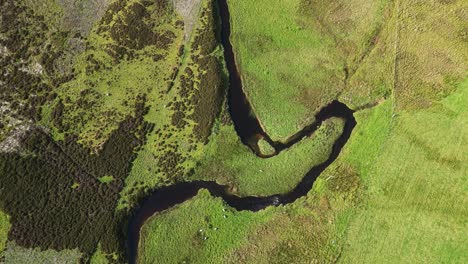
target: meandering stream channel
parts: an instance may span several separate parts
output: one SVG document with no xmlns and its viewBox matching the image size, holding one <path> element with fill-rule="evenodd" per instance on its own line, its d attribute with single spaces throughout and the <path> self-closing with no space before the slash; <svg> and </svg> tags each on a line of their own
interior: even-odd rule
<svg viewBox="0 0 468 264">
<path fill-rule="evenodd" d="M 195 181 L 178 183 L 174 185 L 157 189 L 143 201 L 138 210 L 134 213 L 129 222 L 127 239 L 129 254 L 129 262 L 133 264 L 137 262 L 138 245 L 141 228 L 147 219 L 153 215 L 183 202 L 195 196 L 201 188 L 207 189 L 214 197 L 220 197 L 230 206 L 238 210 L 258 211 L 267 207 L 289 204 L 306 195 L 312 187 L 315 180 L 330 164 L 334 162 L 351 135 L 356 123 L 352 110 L 339 101 L 334 101 L 320 110 L 315 116 L 315 121 L 294 135 L 284 142 L 275 142 L 263 130 L 256 116 L 252 115 L 252 109 L 242 87 L 242 81 L 235 62 L 235 58 L 230 38 L 230 17 L 227 0 L 218 0 L 219 12 L 221 19 L 221 39 L 230 81 L 228 97 L 230 112 L 236 131 L 242 142 L 250 147 L 257 155 L 261 156 L 253 143 L 251 139 L 261 136 L 273 146 L 277 153 L 292 146 L 303 138 L 309 136 L 326 120 L 332 117 L 339 117 L 346 121 L 341 136 L 334 142 L 330 156 L 324 162 L 313 167 L 303 178 L 294 189 L 288 193 L 262 197 L 239 197 L 228 192 L 228 186 L 220 185 L 212 181 Z"/>
</svg>

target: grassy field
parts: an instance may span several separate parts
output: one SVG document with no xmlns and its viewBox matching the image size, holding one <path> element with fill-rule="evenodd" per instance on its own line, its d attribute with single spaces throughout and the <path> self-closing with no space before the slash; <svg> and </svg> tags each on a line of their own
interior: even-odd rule
<svg viewBox="0 0 468 264">
<path fill-rule="evenodd" d="M 371 110 L 362 111 L 357 114 L 358 125 L 353 133 L 352 140 L 344 149 L 338 160 L 321 175 L 308 196 L 290 205 L 259 212 L 261 225 L 253 224 L 237 243 L 227 242 L 212 230 L 207 231 L 208 243 L 230 246 L 217 251 L 212 249 L 212 244 L 186 242 L 188 258 L 186 263 L 204 263 L 205 259 L 214 258 L 216 263 L 307 263 L 311 261 L 353 263 L 412 263 L 416 262 L 433 263 L 466 263 L 465 234 L 467 230 L 465 219 L 468 212 L 464 206 L 466 202 L 466 159 L 463 155 L 466 151 L 466 136 L 458 134 L 467 128 L 466 101 L 467 82 L 456 92 L 436 107 L 411 114 L 405 112 L 393 117 L 393 102 L 387 101 Z M 142 240 L 142 264 L 164 259 L 158 257 L 162 254 L 166 263 L 179 263 L 183 255 L 167 255 L 164 250 L 167 236 L 183 237 L 179 241 L 185 241 L 197 236 L 198 225 L 192 226 L 192 222 L 203 223 L 202 218 L 222 217 L 222 202 L 205 193 L 192 200 L 161 214 L 156 215 L 144 228 Z M 243 222 L 237 224 L 242 227 L 251 220 L 241 218 Z M 161 248 L 159 253 L 145 253 Z M 246 211 L 245 215 L 257 215 Z M 206 226 L 199 224 L 204 231 Z M 221 255 L 226 257 L 218 261 Z"/>
<path fill-rule="evenodd" d="M 465 81 L 454 94 L 446 98 L 439 104 L 427 110 L 414 112 L 403 112 L 396 117 L 392 125 L 391 132 L 385 140 L 384 144 L 369 167 L 368 172 L 363 179 L 368 188 L 365 198 L 349 228 L 345 249 L 342 256 L 342 263 L 354 263 L 358 262 L 371 263 L 464 263 L 468 260 L 466 234 L 468 230 L 466 223 L 468 212 L 466 208 L 467 196 L 467 181 L 468 161 L 466 157 L 468 138 L 465 132 L 468 128 L 468 116 L 466 112 L 468 105 L 468 81 Z"/>
<path fill-rule="evenodd" d="M 233 32 L 231 37 L 240 71 L 244 82 L 244 88 L 251 100 L 254 109 L 265 128 L 273 139 L 284 139 L 293 134 L 312 120 L 314 112 L 326 103 L 339 96 L 342 91 L 347 89 L 348 80 L 361 62 L 360 58 L 367 55 L 371 41 L 380 31 L 380 25 L 384 19 L 383 11 L 388 1 L 339 1 L 331 3 L 296 0 L 279 1 L 274 2 L 263 0 L 259 1 L 229 1 Z M 382 96 L 382 92 L 374 91 L 373 97 Z M 366 98 L 367 103 L 374 98 Z M 350 98 L 352 102 L 358 98 Z"/>
<path fill-rule="evenodd" d="M 265 222 L 272 216 L 272 211 L 268 210 L 257 214 L 249 212 L 237 212 L 226 206 L 221 199 L 212 198 L 207 191 L 201 191 L 195 198 L 172 209 L 161 215 L 157 215 L 150 219 L 142 230 L 142 242 L 139 253 L 139 263 L 222 263 L 225 252 L 245 243 L 247 234 L 251 230 Z M 174 248 L 178 248 L 177 252 Z"/>
<path fill-rule="evenodd" d="M 326 120 L 319 129 L 310 137 L 304 139 L 288 149 L 273 157 L 264 159 L 258 157 L 246 146 L 242 144 L 232 126 L 221 126 L 217 132 L 213 134 L 211 140 L 206 149 L 205 155 L 196 169 L 193 178 L 216 181 L 222 184 L 226 184 L 232 187 L 231 191 L 240 195 L 259 195 L 263 196 L 288 192 L 295 187 L 308 171 L 314 166 L 326 160 L 331 152 L 331 148 L 334 142 L 341 134 L 344 121 L 338 118 Z"/>
</svg>

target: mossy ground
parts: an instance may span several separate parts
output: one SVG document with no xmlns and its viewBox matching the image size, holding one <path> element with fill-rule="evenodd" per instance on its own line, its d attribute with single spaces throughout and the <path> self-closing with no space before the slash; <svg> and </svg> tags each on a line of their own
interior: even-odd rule
<svg viewBox="0 0 468 264">
<path fill-rule="evenodd" d="M 3 250 L 5 248 L 7 240 L 8 240 L 8 233 L 10 229 L 11 226 L 10 221 L 10 217 L 6 214 L 4 212 L 0 211 L 0 248 Z"/>
</svg>

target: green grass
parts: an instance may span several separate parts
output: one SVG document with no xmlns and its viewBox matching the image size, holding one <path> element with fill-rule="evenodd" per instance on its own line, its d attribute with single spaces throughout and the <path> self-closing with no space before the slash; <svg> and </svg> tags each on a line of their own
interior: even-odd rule
<svg viewBox="0 0 468 264">
<path fill-rule="evenodd" d="M 103 183 L 107 183 L 106 184 L 111 182 L 115 179 L 114 178 L 113 176 L 109 176 L 108 175 L 98 178 L 99 182 Z"/>
<path fill-rule="evenodd" d="M 306 138 L 296 144 L 290 148 L 273 157 L 264 159 L 257 157 L 249 148 L 242 144 L 232 126 L 222 126 L 218 133 L 213 135 L 206 151 L 200 166 L 196 168 L 196 173 L 194 177 L 207 180 L 213 180 L 232 186 L 232 191 L 241 195 L 270 195 L 280 193 L 285 193 L 294 188 L 297 184 L 312 167 L 326 160 L 331 152 L 331 147 L 342 131 L 343 120 L 336 118 L 326 121 L 310 138 Z"/>
<path fill-rule="evenodd" d="M 8 237 L 8 233 L 10 229 L 11 226 L 10 221 L 10 217 L 6 214 L 1 211 L 0 212 L 0 251 L 2 251 L 5 247 Z"/>
<path fill-rule="evenodd" d="M 467 94 L 468 81 L 464 81 L 459 87 L 457 92 L 443 100 L 436 106 L 423 111 L 409 112 L 402 112 L 396 117 L 392 127 L 392 133 L 385 139 L 381 149 L 377 151 L 375 160 L 368 165 L 365 181 L 368 189 L 362 208 L 358 211 L 349 228 L 349 232 L 342 258 L 343 263 L 365 262 L 370 263 L 465 263 L 468 259 L 466 237 L 467 230 L 466 219 L 468 212 L 466 205 L 467 176 L 468 162 L 466 155 L 468 138 L 461 131 L 468 130 L 468 117 L 466 110 L 468 105 Z M 370 127 L 372 133 L 376 127 Z"/>
<path fill-rule="evenodd" d="M 378 1 L 372 4 L 368 1 L 356 1 L 352 3 L 345 1 L 316 3 L 297 0 L 277 1 L 273 2 L 265 0 L 255 1 L 229 1 L 233 32 L 231 37 L 240 71 L 244 82 L 244 88 L 252 103 L 254 109 L 266 130 L 273 139 L 285 139 L 313 120 L 313 112 L 331 100 L 338 97 L 340 92 L 348 89 L 344 67 L 348 66 L 351 75 L 361 61 L 355 57 L 365 56 L 369 49 L 369 43 L 379 29 L 387 1 Z M 374 97 L 382 97 L 381 93 L 374 93 Z M 374 98 L 366 98 L 367 103 Z M 351 95 L 351 101 L 357 100 Z"/>
<path fill-rule="evenodd" d="M 258 147 L 261 154 L 266 155 L 272 155 L 276 152 L 273 146 L 264 139 L 260 139 L 257 144 L 258 144 Z"/>
<path fill-rule="evenodd" d="M 162 214 L 156 214 L 144 226 L 141 232 L 141 237 L 139 253 L 139 263 L 223 263 L 224 253 L 246 241 L 249 231 L 268 220 L 271 216 L 271 210 L 264 211 L 259 213 L 245 212 L 237 212 L 224 204 L 220 198 L 214 198 L 206 191 L 200 191 L 196 197 Z"/>
</svg>

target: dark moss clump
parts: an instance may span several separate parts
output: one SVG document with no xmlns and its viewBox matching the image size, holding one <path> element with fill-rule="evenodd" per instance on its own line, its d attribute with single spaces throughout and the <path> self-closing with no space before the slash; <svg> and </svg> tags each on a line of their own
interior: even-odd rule
<svg viewBox="0 0 468 264">
<path fill-rule="evenodd" d="M 101 34 L 108 34 L 117 44 L 111 44 L 107 46 L 107 50 L 108 54 L 118 61 L 126 57 L 130 59 L 135 57 L 135 51 L 141 50 L 147 46 L 154 45 L 164 50 L 168 49 L 176 36 L 172 31 L 159 31 L 154 29 L 163 22 L 165 18 L 170 12 L 170 7 L 167 1 L 160 0 L 158 1 L 146 1 L 129 3 L 128 1 L 117 1 L 111 4 L 106 13 L 103 17 L 99 26 L 97 32 Z"/>
<path fill-rule="evenodd" d="M 180 129 L 182 129 L 188 124 L 187 121 L 184 120 L 185 116 L 184 112 L 180 111 L 176 111 L 172 116 L 172 125 Z"/>
<path fill-rule="evenodd" d="M 63 132 L 65 129 L 63 125 L 63 120 L 64 106 L 62 102 L 62 100 L 59 100 L 53 109 L 52 112 L 51 116 L 52 120 L 54 126 L 58 128 L 59 132 Z"/>
<path fill-rule="evenodd" d="M 198 67 L 200 73 L 197 77 L 199 82 L 198 89 L 193 89 L 194 83 L 190 81 L 193 75 L 193 71 L 189 68 L 185 69 L 185 74 L 189 77 L 186 79 L 181 79 L 182 86 L 181 95 L 185 95 L 190 88 L 194 91 L 191 101 L 195 108 L 194 113 L 190 116 L 197 124 L 194 129 L 194 134 L 199 141 L 206 143 L 210 134 L 213 123 L 220 111 L 222 105 L 224 92 L 224 86 L 222 66 L 219 58 L 211 54 L 220 42 L 219 35 L 217 30 L 219 22 L 216 18 L 216 6 L 214 2 L 213 4 L 202 10 L 202 26 L 198 31 L 191 48 L 192 50 L 192 59 Z M 195 55 L 197 50 L 199 51 L 199 55 Z"/>
</svg>

